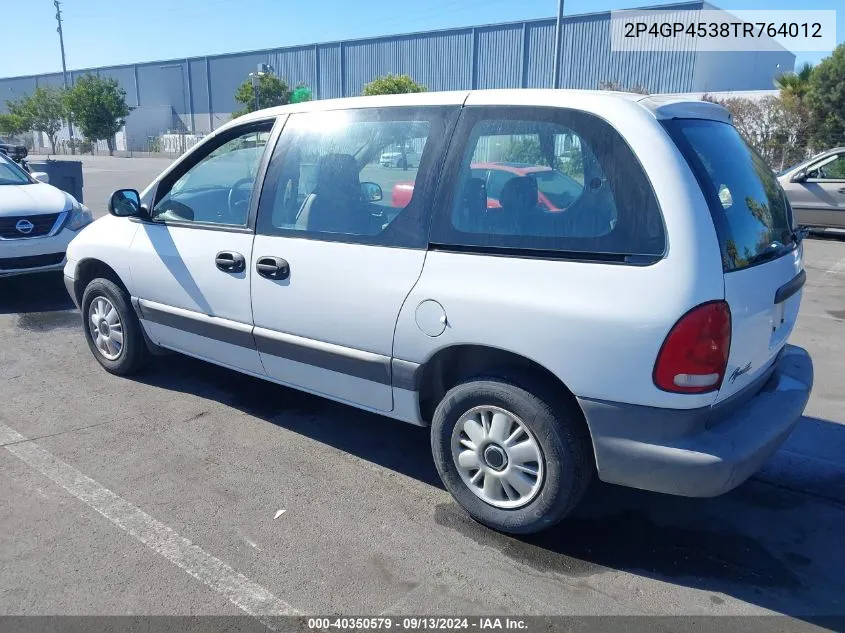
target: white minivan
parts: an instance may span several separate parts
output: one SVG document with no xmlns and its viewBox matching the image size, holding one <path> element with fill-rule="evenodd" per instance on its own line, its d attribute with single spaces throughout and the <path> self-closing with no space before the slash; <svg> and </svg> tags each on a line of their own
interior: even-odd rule
<svg viewBox="0 0 845 633">
<path fill-rule="evenodd" d="M 804 276 L 801 239 L 788 204 L 770 169 L 741 139 L 724 108 L 711 103 L 607 92 L 547 90 L 500 90 L 384 96 L 309 102 L 254 112 L 222 126 L 164 172 L 141 194 L 131 189 L 114 192 L 109 215 L 95 222 L 70 243 L 65 273 L 68 290 L 82 311 L 84 335 L 96 359 L 110 372 L 129 375 L 159 350 L 172 350 L 430 429 L 433 457 L 446 488 L 474 519 L 499 530 L 523 534 L 547 528 L 573 510 L 595 474 L 603 481 L 676 495 L 711 497 L 732 489 L 753 474 L 787 437 L 807 403 L 814 373 L 808 352 L 786 343 L 797 319 Z M 383 150 L 396 146 L 421 147 L 419 167 L 401 173 L 380 163 Z M 558 170 L 573 187 L 541 195 L 536 179 L 549 170 Z M 491 198 L 477 165 L 500 172 L 505 181 Z"/>
</svg>

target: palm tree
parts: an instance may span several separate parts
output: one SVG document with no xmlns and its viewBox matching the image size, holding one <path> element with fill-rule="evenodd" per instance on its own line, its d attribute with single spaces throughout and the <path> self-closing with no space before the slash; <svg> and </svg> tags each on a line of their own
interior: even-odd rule
<svg viewBox="0 0 845 633">
<path fill-rule="evenodd" d="M 813 72 L 813 67 L 811 63 L 805 62 L 799 68 L 797 72 L 782 73 L 775 77 L 775 85 L 781 92 L 781 96 L 790 96 L 796 98 L 799 102 L 803 102 L 808 92 L 810 80 Z"/>
</svg>

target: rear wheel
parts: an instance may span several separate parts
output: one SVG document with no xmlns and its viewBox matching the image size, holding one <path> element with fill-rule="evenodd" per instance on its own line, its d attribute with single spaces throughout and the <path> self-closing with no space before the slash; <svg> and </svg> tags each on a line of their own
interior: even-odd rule
<svg viewBox="0 0 845 633">
<path fill-rule="evenodd" d="M 580 416 L 565 405 L 552 408 L 549 401 L 506 381 L 491 378 L 467 381 L 451 389 L 437 407 L 432 425 L 431 443 L 436 466 L 445 486 L 463 508 L 476 520 L 494 529 L 515 534 L 533 533 L 552 526 L 572 511 L 584 494 L 594 471 L 590 442 Z"/>
<path fill-rule="evenodd" d="M 83 326 L 87 343 L 97 361 L 110 373 L 124 375 L 136 372 L 145 364 L 149 357 L 149 352 L 146 346 L 138 319 L 130 304 L 129 295 L 120 287 L 109 279 L 98 278 L 90 281 L 83 294 L 81 308 L 83 319 Z"/>
</svg>

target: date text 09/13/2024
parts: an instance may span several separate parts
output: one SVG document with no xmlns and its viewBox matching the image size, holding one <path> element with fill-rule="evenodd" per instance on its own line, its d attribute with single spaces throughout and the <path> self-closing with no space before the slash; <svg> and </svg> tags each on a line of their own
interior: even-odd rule
<svg viewBox="0 0 845 633">
<path fill-rule="evenodd" d="M 472 629 L 485 630 L 524 630 L 528 627 L 526 621 L 520 618 L 504 617 L 427 617 L 423 616 L 396 618 L 380 616 L 376 617 L 325 617 L 308 618 L 307 627 L 312 630 L 328 630 L 335 629 L 360 630 L 365 629 L 434 630 L 468 630 Z"/>
</svg>

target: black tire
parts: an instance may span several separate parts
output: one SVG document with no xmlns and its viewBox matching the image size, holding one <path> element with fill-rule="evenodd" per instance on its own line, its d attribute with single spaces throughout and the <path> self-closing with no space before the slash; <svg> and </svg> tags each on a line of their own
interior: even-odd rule
<svg viewBox="0 0 845 633">
<path fill-rule="evenodd" d="M 148 361 L 150 356 L 138 318 L 130 304 L 130 298 L 124 290 L 112 281 L 102 278 L 96 278 L 87 285 L 83 294 L 81 308 L 84 334 L 89 347 L 96 360 L 110 373 L 118 375 L 128 375 L 139 371 Z M 123 337 L 122 346 L 115 360 L 105 357 L 94 341 L 89 321 L 89 310 L 93 301 L 99 297 L 103 297 L 111 303 L 117 312 L 122 325 Z"/>
<path fill-rule="evenodd" d="M 498 531 L 515 534 L 530 534 L 549 528 L 570 513 L 580 501 L 593 478 L 595 468 L 591 442 L 580 412 L 563 399 L 541 398 L 512 383 L 496 378 L 479 378 L 462 383 L 449 390 L 435 410 L 431 431 L 431 441 L 434 460 L 443 483 L 456 500 L 475 520 Z M 544 461 L 545 477 L 537 496 L 525 505 L 515 509 L 502 509 L 487 503 L 471 491 L 460 475 L 452 457 L 452 434 L 460 417 L 474 407 L 490 405 L 504 409 L 518 416 L 539 444 Z"/>
</svg>

